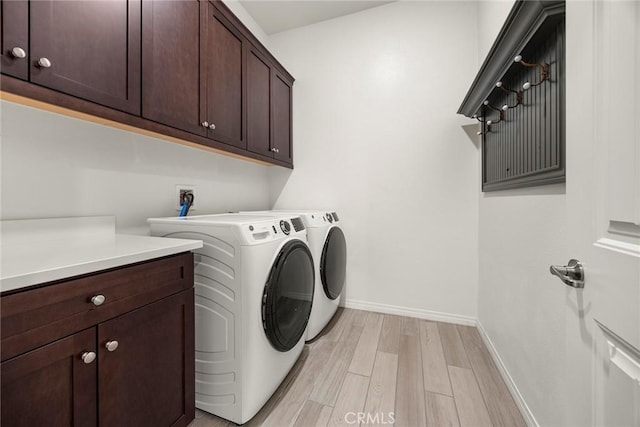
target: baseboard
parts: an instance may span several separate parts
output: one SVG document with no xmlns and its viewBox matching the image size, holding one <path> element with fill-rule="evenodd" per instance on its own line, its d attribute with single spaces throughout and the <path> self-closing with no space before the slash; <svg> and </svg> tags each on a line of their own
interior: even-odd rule
<svg viewBox="0 0 640 427">
<path fill-rule="evenodd" d="M 526 422 L 529 427 L 540 427 L 520 392 L 492 342 L 479 320 L 477 320 L 477 328 L 490 354 L 509 390 Z"/>
<path fill-rule="evenodd" d="M 377 312 L 381 313 L 398 315 L 423 319 L 428 320 L 444 322 L 470 326 L 476 326 L 477 322 L 476 318 L 472 317 L 426 310 L 385 304 L 374 303 L 348 299 L 339 305 L 347 308 Z"/>
</svg>

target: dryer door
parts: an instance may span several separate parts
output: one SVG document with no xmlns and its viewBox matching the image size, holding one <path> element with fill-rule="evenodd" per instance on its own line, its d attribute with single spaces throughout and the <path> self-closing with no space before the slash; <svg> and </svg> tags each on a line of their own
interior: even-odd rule
<svg viewBox="0 0 640 427">
<path fill-rule="evenodd" d="M 323 286 L 325 293 L 329 299 L 334 300 L 341 294 L 344 285 L 346 273 L 346 242 L 344 234 L 339 227 L 332 227 L 329 231 L 322 251 L 320 267 L 320 273 Z"/>
<path fill-rule="evenodd" d="M 262 312 L 263 326 L 268 339 L 275 349 L 284 352 L 290 350 L 299 342 L 305 331 L 311 310 L 313 297 L 315 276 L 312 256 L 308 247 L 303 241 L 295 239 L 285 244 L 278 255 L 269 275 L 264 291 L 262 302 Z"/>
</svg>

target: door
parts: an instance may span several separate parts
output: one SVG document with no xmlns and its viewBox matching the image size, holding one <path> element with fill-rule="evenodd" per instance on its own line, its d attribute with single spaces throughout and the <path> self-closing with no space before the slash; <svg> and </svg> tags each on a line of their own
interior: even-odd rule
<svg viewBox="0 0 640 427">
<path fill-rule="evenodd" d="M 185 354 L 193 354 L 194 340 L 194 307 L 193 288 L 174 295 L 104 323 L 98 326 L 99 366 L 99 425 L 104 426 L 186 426 L 194 416 L 195 410 L 194 358 L 186 359 Z"/>
<path fill-rule="evenodd" d="M 140 0 L 115 0 L 73 1 L 42 0 L 30 2 L 30 62 L 31 82 L 112 108 L 135 114 L 140 114 L 140 44 L 141 7 Z"/>
<path fill-rule="evenodd" d="M 640 120 L 640 85 L 637 80 L 640 70 L 640 2 L 634 1 L 599 1 L 567 2 L 567 67 L 571 77 L 567 79 L 567 202 L 569 216 L 569 257 L 579 259 L 584 265 L 585 289 L 566 288 L 566 395 L 570 404 L 566 408 L 566 425 L 640 426 Z"/>
<path fill-rule="evenodd" d="M 142 117 L 202 136 L 206 135 L 208 129 L 200 124 L 200 86 L 199 3 L 195 0 L 187 1 L 143 1 L 142 6 Z"/>
<path fill-rule="evenodd" d="M 292 164 L 292 83 L 277 72 L 273 73 L 272 85 L 273 137 L 272 147 L 274 148 L 274 158 Z"/>
<path fill-rule="evenodd" d="M 28 79 L 29 53 L 28 38 L 28 4 L 27 0 L 15 0 L 9 1 L 5 0 L 0 3 L 0 22 L 1 30 L 0 34 L 1 60 L 1 73 L 25 80 Z"/>
<path fill-rule="evenodd" d="M 203 80 L 203 105 L 201 109 L 201 123 L 208 128 L 208 137 L 223 143 L 242 148 L 246 148 L 245 127 L 245 111 L 243 105 L 245 86 L 244 72 L 245 50 L 244 46 L 246 42 L 240 33 L 211 2 L 203 2 L 201 27 L 203 32 L 201 36 L 201 51 L 204 55 L 201 62 L 201 73 Z"/>
<path fill-rule="evenodd" d="M 96 357 L 95 328 L 91 328 L 1 363 L 1 417 L 0 424 L 4 427 L 17 427 L 48 426 L 52 427 L 91 426 L 97 425 L 96 410 L 96 376 L 97 368 Z"/>
<path fill-rule="evenodd" d="M 307 245 L 300 240 L 294 239 L 285 244 L 279 253 L 271 270 L 263 294 L 262 314 L 263 326 L 267 337 L 274 348 L 279 351 L 285 352 L 293 348 L 300 340 L 305 332 L 312 306 L 315 278 L 312 256 Z"/>
<path fill-rule="evenodd" d="M 326 238 L 321 256 L 320 267 L 320 274 L 324 291 L 326 295 L 329 299 L 334 300 L 339 297 L 343 289 L 346 275 L 346 240 L 341 228 L 335 226 L 330 228 Z"/>
<path fill-rule="evenodd" d="M 273 158 L 273 148 L 271 142 L 271 68 L 267 60 L 255 48 L 249 47 L 247 56 L 247 150 Z"/>
</svg>

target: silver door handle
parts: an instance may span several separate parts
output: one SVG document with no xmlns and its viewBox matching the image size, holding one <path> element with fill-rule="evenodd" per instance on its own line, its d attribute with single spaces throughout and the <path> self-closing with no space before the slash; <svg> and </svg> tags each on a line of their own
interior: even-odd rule
<svg viewBox="0 0 640 427">
<path fill-rule="evenodd" d="M 576 288 L 584 288 L 584 270 L 582 264 L 577 259 L 571 259 L 567 266 L 562 266 L 550 265 L 550 273 L 558 277 L 567 285 Z"/>
</svg>

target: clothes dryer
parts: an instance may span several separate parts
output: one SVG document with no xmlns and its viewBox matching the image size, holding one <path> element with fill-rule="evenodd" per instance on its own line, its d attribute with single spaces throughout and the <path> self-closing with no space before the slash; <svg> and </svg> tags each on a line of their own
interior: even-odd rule
<svg viewBox="0 0 640 427">
<path fill-rule="evenodd" d="M 306 230 L 300 218 L 292 215 L 268 216 L 224 214 L 169 218 L 149 219 L 152 235 L 203 240 L 203 248 L 194 251 L 195 262 L 196 396 L 196 407 L 241 425 L 252 418 L 270 397 L 291 369 L 303 349 L 306 328 L 311 311 L 315 280 L 313 259 L 306 238 Z"/>
<path fill-rule="evenodd" d="M 243 214 L 280 216 L 285 215 L 296 215 L 300 217 L 307 230 L 307 237 L 310 249 L 314 259 L 316 276 L 314 298 L 306 336 L 307 341 L 311 340 L 317 336 L 329 322 L 337 310 L 345 284 L 347 255 L 346 250 L 346 240 L 343 232 L 338 214 L 334 211 L 286 210 L 240 212 Z"/>
</svg>

